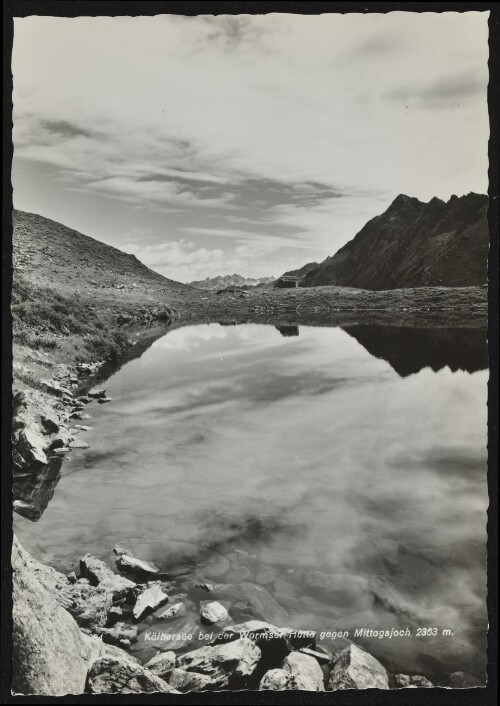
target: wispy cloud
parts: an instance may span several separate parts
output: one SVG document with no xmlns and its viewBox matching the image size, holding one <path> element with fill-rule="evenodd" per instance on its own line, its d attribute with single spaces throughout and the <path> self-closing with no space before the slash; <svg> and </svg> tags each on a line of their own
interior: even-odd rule
<svg viewBox="0 0 500 706">
<path fill-rule="evenodd" d="M 90 17 L 73 18 L 39 17 L 16 18 L 13 56 L 15 173 L 14 192 L 15 205 L 69 223 L 77 212 L 79 227 L 121 247 L 128 241 L 128 222 L 145 227 L 144 257 L 165 240 L 185 256 L 182 267 L 192 266 L 192 280 L 202 265 L 233 269 L 238 265 L 257 276 L 301 265 L 311 251 L 321 260 L 350 239 L 367 219 L 379 213 L 400 191 L 425 199 L 486 190 L 488 118 L 486 99 L 487 63 L 487 13 L 422 13 L 392 12 L 385 15 L 356 13 L 309 16 L 283 14 L 222 16 Z M 198 261 L 192 248 L 201 250 Z"/>
</svg>

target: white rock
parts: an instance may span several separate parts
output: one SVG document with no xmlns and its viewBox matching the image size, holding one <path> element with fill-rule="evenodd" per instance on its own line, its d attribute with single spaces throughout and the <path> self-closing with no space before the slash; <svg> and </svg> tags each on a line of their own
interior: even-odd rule
<svg viewBox="0 0 500 706">
<path fill-rule="evenodd" d="M 184 603 L 179 602 L 170 606 L 160 613 L 156 614 L 155 617 L 159 620 L 166 620 L 185 616 L 187 611 Z"/>
<path fill-rule="evenodd" d="M 312 656 L 297 652 L 291 652 L 283 661 L 278 669 L 269 670 L 262 679 L 259 686 L 259 690 L 274 690 L 278 691 L 287 690 L 324 691 L 323 673 L 316 659 Z"/>
<path fill-rule="evenodd" d="M 117 566 L 124 571 L 132 571 L 141 572 L 149 574 L 159 574 L 159 569 L 151 563 L 138 559 L 127 554 L 119 554 L 116 559 Z"/>
<path fill-rule="evenodd" d="M 168 675 L 175 666 L 176 658 L 175 652 L 171 651 L 160 653 L 148 661 L 144 666 L 154 674 L 164 679 L 167 679 Z"/>
<path fill-rule="evenodd" d="M 245 637 L 229 643 L 213 646 L 206 646 L 180 656 L 178 660 L 178 666 L 187 671 L 203 674 L 211 678 L 210 689 L 217 689 L 226 687 L 232 683 L 237 683 L 253 674 L 261 657 L 261 650 L 251 641 Z"/>
<path fill-rule="evenodd" d="M 133 617 L 138 621 L 146 611 L 154 610 L 160 607 L 164 603 L 168 601 L 168 595 L 163 592 L 159 586 L 154 585 L 140 594 L 133 608 Z"/>
<path fill-rule="evenodd" d="M 201 602 L 201 607 L 200 614 L 202 622 L 208 624 L 212 624 L 220 622 L 228 618 L 228 610 L 223 605 L 216 601 Z"/>
<path fill-rule="evenodd" d="M 367 689 L 368 688 L 389 689 L 388 676 L 386 671 L 382 664 L 371 655 L 353 643 L 346 648 L 336 657 L 329 681 L 327 690 Z"/>
</svg>

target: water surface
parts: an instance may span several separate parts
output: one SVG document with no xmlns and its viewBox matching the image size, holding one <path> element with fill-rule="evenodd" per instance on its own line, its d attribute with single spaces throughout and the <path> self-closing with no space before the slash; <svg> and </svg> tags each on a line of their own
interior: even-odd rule
<svg viewBox="0 0 500 706">
<path fill-rule="evenodd" d="M 294 627 L 324 630 L 374 628 L 438 627 L 454 634 L 434 637 L 359 640 L 392 669 L 441 676 L 460 669 L 482 676 L 485 649 L 486 433 L 486 360 L 484 331 L 401 330 L 382 327 L 324 328 L 256 325 L 226 326 L 214 324 L 180 328 L 157 340 L 141 357 L 128 363 L 105 384 L 113 403 L 90 406 L 92 430 L 82 435 L 92 448 L 73 452 L 45 512 L 36 523 L 16 516 L 15 529 L 21 541 L 36 557 L 66 572 L 88 551 L 111 563 L 110 550 L 116 542 L 176 575 L 228 582 L 248 581 L 264 585 L 287 612 Z M 337 590 L 326 590 L 323 577 L 313 572 L 337 576 Z"/>
</svg>

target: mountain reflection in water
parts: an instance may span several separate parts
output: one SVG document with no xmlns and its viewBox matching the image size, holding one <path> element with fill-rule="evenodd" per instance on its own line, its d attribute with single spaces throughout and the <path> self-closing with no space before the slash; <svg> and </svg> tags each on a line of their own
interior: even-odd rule
<svg viewBox="0 0 500 706">
<path fill-rule="evenodd" d="M 396 671 L 442 675 L 461 669 L 481 676 L 484 663 L 485 615 L 486 463 L 486 332 L 479 329 L 420 329 L 356 326 L 329 328 L 301 326 L 299 335 L 282 335 L 285 324 L 220 326 L 216 324 L 174 329 L 108 379 L 105 388 L 114 401 L 109 405 L 89 405 L 93 429 L 84 435 L 91 449 L 74 451 L 64 463 L 57 490 L 38 523 L 17 515 L 14 526 L 21 542 L 39 559 L 67 571 L 88 551 L 112 564 L 111 549 L 116 542 L 175 576 L 229 583 L 249 582 L 264 586 L 284 610 L 290 625 L 301 629 L 412 628 L 435 626 L 453 631 L 454 638 L 361 641 Z"/>
</svg>

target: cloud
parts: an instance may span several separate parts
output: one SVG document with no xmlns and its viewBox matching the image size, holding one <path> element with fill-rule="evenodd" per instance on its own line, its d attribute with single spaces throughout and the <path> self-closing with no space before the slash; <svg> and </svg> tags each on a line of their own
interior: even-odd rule
<svg viewBox="0 0 500 706">
<path fill-rule="evenodd" d="M 483 72 L 467 70 L 461 73 L 443 76 L 430 82 L 425 85 L 401 86 L 392 90 L 387 96 L 391 100 L 407 103 L 417 107 L 435 109 L 450 107 L 455 107 L 459 104 L 477 97 L 484 97 L 487 89 L 487 77 Z"/>
<path fill-rule="evenodd" d="M 199 263 L 192 260 L 193 278 L 205 260 L 212 273 L 215 251 L 226 253 L 217 266 L 239 262 L 248 272 L 246 255 L 236 248 L 254 246 L 253 276 L 300 266 L 302 256 L 322 260 L 355 235 L 365 221 L 381 212 L 398 193 L 409 193 L 423 200 L 487 189 L 487 13 L 390 13 L 304 15 L 272 13 L 258 16 L 40 17 L 16 18 L 13 57 L 14 95 L 14 195 L 17 207 L 38 212 L 123 247 L 132 224 L 147 229 L 141 245 L 154 247 L 163 242 L 182 243 L 183 253 L 192 256 L 191 246 L 200 250 Z M 268 252 L 261 250 L 267 238 Z"/>
</svg>

